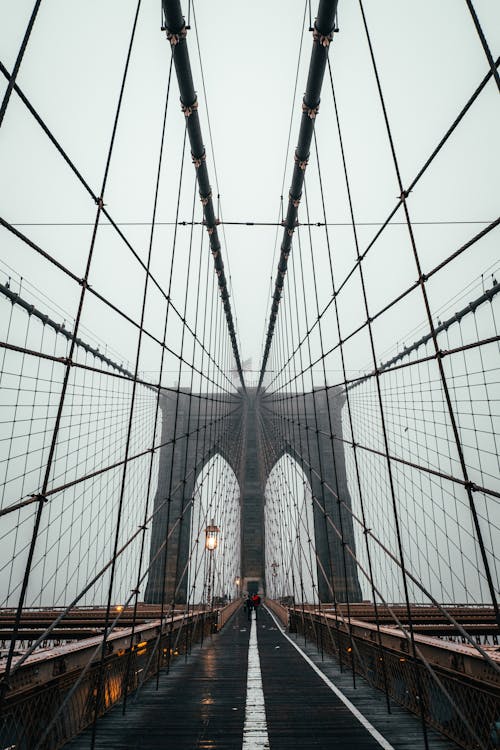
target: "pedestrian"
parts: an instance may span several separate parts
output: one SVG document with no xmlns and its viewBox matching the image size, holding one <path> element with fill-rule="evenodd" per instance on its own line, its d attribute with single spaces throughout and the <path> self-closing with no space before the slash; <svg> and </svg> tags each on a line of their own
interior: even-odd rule
<svg viewBox="0 0 500 750">
<path fill-rule="evenodd" d="M 261 600 L 260 596 L 257 593 L 252 596 L 252 601 L 253 607 L 255 611 L 255 618 L 257 621 L 257 615 L 259 606 L 260 606 Z"/>
<path fill-rule="evenodd" d="M 253 599 L 249 593 L 245 602 L 244 608 L 247 613 L 247 617 L 248 621 L 251 621 L 252 617 L 252 611 L 254 607 Z"/>
</svg>

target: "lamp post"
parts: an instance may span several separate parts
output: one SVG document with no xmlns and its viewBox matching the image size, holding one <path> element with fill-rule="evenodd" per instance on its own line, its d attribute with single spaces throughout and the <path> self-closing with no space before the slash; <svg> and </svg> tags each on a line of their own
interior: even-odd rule
<svg viewBox="0 0 500 750">
<path fill-rule="evenodd" d="M 212 608 L 212 590 L 213 586 L 212 582 L 213 572 L 213 552 L 218 546 L 218 535 L 220 531 L 219 527 L 215 524 L 213 518 L 211 525 L 207 526 L 205 530 L 205 549 L 209 552 L 208 563 L 207 604 Z"/>
</svg>

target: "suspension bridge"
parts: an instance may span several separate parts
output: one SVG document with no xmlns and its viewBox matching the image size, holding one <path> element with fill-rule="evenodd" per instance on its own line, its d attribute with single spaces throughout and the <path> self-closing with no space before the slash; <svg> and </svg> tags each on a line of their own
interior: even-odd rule
<svg viewBox="0 0 500 750">
<path fill-rule="evenodd" d="M 284 7 L 170 0 L 103 4 L 24 0 L 1 10 L 0 162 L 2 170 L 0 289 L 0 749 L 111 748 L 350 748 L 491 750 L 500 747 L 500 270 L 498 233 L 499 7 L 477 0 L 417 4 L 297 0 Z"/>
</svg>

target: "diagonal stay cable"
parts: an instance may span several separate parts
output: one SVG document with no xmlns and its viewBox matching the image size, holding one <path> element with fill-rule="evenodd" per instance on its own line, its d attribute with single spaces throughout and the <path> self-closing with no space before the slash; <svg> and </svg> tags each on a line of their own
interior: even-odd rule
<svg viewBox="0 0 500 750">
<path fill-rule="evenodd" d="M 465 0 L 466 4 L 468 8 L 485 54 L 499 91 L 500 93 L 500 77 L 496 66 L 483 30 L 478 17 L 472 0 Z"/>
<path fill-rule="evenodd" d="M 8 76 L 8 85 L 3 97 L 2 103 L 0 107 L 0 127 L 2 126 L 7 107 L 9 103 L 11 94 L 15 84 L 16 80 L 31 34 L 41 2 L 41 0 L 36 0 L 24 37 L 15 62 L 13 70 L 10 76 Z"/>
<path fill-rule="evenodd" d="M 408 227 L 408 235 L 417 272 L 430 332 L 436 355 L 436 361 L 448 410 L 448 415 L 455 440 L 455 447 L 458 454 L 464 481 L 482 560 L 487 578 L 492 604 L 495 610 L 497 622 L 500 627 L 500 609 L 497 598 L 497 594 L 484 542 L 483 533 L 477 514 L 476 504 L 470 484 L 468 469 L 466 463 L 456 416 L 453 405 L 447 378 L 442 360 L 439 356 L 439 346 L 431 310 L 425 277 L 423 276 L 421 259 L 413 231 L 408 203 L 408 192 L 404 190 L 401 172 L 392 131 L 369 28 L 362 0 L 359 0 L 359 4 L 374 76 L 387 137 L 391 153 L 394 170 L 400 191 L 403 209 Z M 378 377 L 376 381 L 378 388 Z"/>
<path fill-rule="evenodd" d="M 467 314 L 475 312 L 477 308 L 485 302 L 490 302 L 500 290 L 500 284 L 495 284 L 478 298 L 472 301 L 465 307 L 457 312 L 450 318 L 438 324 L 435 328 L 437 334 L 447 330 L 452 325 L 460 322 Z M 346 381 L 346 385 L 353 387 L 357 383 L 375 376 L 376 372 L 380 373 L 394 369 L 393 365 L 402 360 L 430 340 L 429 336 L 422 336 L 419 340 L 397 353 L 391 360 L 382 362 L 378 368 L 365 375 L 361 375 Z M 275 393 L 282 389 L 284 385 L 288 385 L 288 381 L 272 392 L 269 387 L 274 384 L 277 378 L 294 358 L 312 332 L 318 325 L 325 311 L 336 298 L 335 294 L 316 321 L 308 329 L 268 387 L 268 391 Z M 393 300 L 375 313 L 371 314 L 371 320 L 375 321 L 413 290 L 419 286 L 418 280 Z M 325 352 L 327 357 L 368 326 L 366 319 L 349 333 L 344 335 L 338 342 Z M 307 369 L 313 369 L 322 359 L 318 357 L 309 364 Z M 441 350 L 440 356 L 446 356 L 457 350 Z M 485 340 L 483 341 L 473 342 L 472 346 L 480 346 L 489 342 Z M 429 279 L 435 272 L 435 268 L 426 275 Z M 290 382 L 295 381 L 300 373 L 290 378 Z M 470 348 L 470 344 L 456 349 Z M 500 222 L 500 217 L 495 224 L 496 227 Z M 469 241 L 466 246 L 470 246 L 473 241 Z M 342 381 L 336 385 L 343 385 Z M 413 360 L 414 365 L 417 360 Z"/>
<path fill-rule="evenodd" d="M 17 84 L 12 87 L 23 103 L 42 129 L 94 203 L 98 204 L 99 198 L 77 167 Z M 147 269 L 139 253 L 133 246 L 120 227 L 130 225 L 126 223 L 119 223 L 114 220 L 105 204 L 101 205 L 101 216 L 105 217 L 141 267 L 145 271 L 159 293 L 167 302 L 181 322 L 193 336 L 192 329 L 187 321 L 182 319 L 180 312 L 155 275 Z M 79 284 L 83 281 L 48 252 L 40 247 L 17 229 L 15 225 L 0 216 L 0 224 L 28 246 L 46 259 Z M 89 286 L 88 291 L 109 307 L 125 318 L 123 311 L 112 305 L 108 299 Z M 12 76 L 0 60 L 0 71 L 8 81 Z M 186 222 L 175 221 L 173 225 L 185 225 Z M 85 223 L 86 226 L 93 226 L 93 223 Z M 99 226 L 106 226 L 101 221 Z"/>
<path fill-rule="evenodd" d="M 112 564 L 114 557 L 110 557 L 100 570 L 91 578 L 72 600 L 69 604 L 64 607 L 55 619 L 48 625 L 44 631 L 15 662 L 12 666 L 11 674 L 16 673 L 42 642 L 48 638 L 52 632 L 66 616 L 103 576 Z M 222 446 L 222 440 L 218 440 L 214 445 L 210 445 L 206 451 L 202 454 L 196 466 L 190 470 L 189 475 L 196 475 L 212 455 L 213 450 Z M 117 552 L 116 558 L 123 554 L 143 531 L 143 524 L 141 523 L 123 543 Z M 156 558 L 160 555 L 166 543 L 165 538 L 161 545 L 156 551 L 148 566 L 143 572 L 139 582 L 141 585 L 148 575 Z M 146 524 L 150 524 L 155 516 L 162 510 L 163 505 L 154 509 L 147 517 Z M 178 517 L 168 532 L 169 537 L 173 534 L 181 520 Z M 108 631 L 108 636 L 119 621 L 122 611 L 114 620 Z M 187 513 L 195 499 L 191 498 L 183 511 Z M 173 489 L 174 493 L 184 484 L 182 478 Z M 126 608 L 134 596 L 132 591 L 125 603 Z"/>
<path fill-rule="evenodd" d="M 440 603 L 415 575 L 405 566 L 405 573 L 415 586 L 420 590 L 448 621 L 452 625 L 456 628 L 460 634 L 483 658 L 496 673 L 500 674 L 500 668 L 480 644 L 474 638 L 453 616 L 444 605 Z M 345 510 L 362 529 L 362 534 L 367 534 L 388 557 L 401 569 L 402 563 L 372 530 L 363 525 L 363 521 L 343 500 L 341 502 Z M 334 520 L 316 496 L 312 494 L 313 501 L 325 515 L 329 524 L 340 539 L 341 534 Z M 357 567 L 361 570 L 361 564 L 352 548 L 347 543 L 346 550 L 353 559 Z M 328 483 L 323 481 L 325 490 L 335 496 L 335 491 Z M 294 447 L 288 444 L 287 451 L 294 457 Z M 317 478 L 322 479 L 313 467 L 307 466 Z M 302 459 L 306 465 L 307 461 Z"/>
<path fill-rule="evenodd" d="M 4 674 L 0 686 L 0 699 L 2 703 L 9 688 L 9 679 L 15 647 L 16 639 L 19 628 L 29 582 L 34 555 L 40 527 L 45 498 L 53 466 L 62 418 L 64 405 L 71 372 L 71 363 L 76 345 L 76 339 L 83 311 L 100 219 L 104 202 L 104 198 L 122 105 L 141 2 L 138 0 L 131 31 L 122 77 L 120 91 L 114 115 L 113 123 L 97 205 L 94 228 L 87 256 L 85 272 L 81 284 L 81 290 L 75 322 L 72 340 L 70 346 L 52 437 L 48 454 L 45 472 L 39 496 L 29 550 L 24 571 L 22 585 L 17 608 L 11 643 L 7 657 Z"/>
<path fill-rule="evenodd" d="M 410 193 L 421 179 L 442 149 L 493 76 L 491 69 L 483 78 L 454 120 L 408 186 L 404 193 Z M 337 287 L 336 292 L 323 309 L 323 315 L 333 302 L 333 297 L 338 296 L 342 291 L 356 271 L 358 264 L 364 260 L 383 232 L 389 225 L 402 224 L 407 225 L 407 222 L 393 222 L 393 218 L 402 206 L 403 200 L 401 196 L 383 223 L 379 224 L 379 228 L 346 275 L 343 280 Z M 426 279 L 443 268 L 499 224 L 500 220 L 498 217 L 486 227 L 425 275 Z M 390 306 L 395 304 L 420 284 L 418 279 L 398 298 L 391 302 Z M 329 59 L 328 61 L 329 75 L 333 98 L 335 104 L 335 97 L 333 89 L 333 77 Z M 495 72 L 500 64 L 500 60 L 498 56 L 494 63 Z M 356 222 L 357 226 L 367 225 L 367 222 Z M 304 226 L 308 223 L 297 222 L 295 226 Z M 309 332 L 309 330 L 299 345 L 303 344 Z M 312 327 L 313 329 L 317 324 L 317 320 Z M 321 225 L 326 226 L 322 221 Z M 419 222 L 411 222 L 415 224 Z"/>
</svg>

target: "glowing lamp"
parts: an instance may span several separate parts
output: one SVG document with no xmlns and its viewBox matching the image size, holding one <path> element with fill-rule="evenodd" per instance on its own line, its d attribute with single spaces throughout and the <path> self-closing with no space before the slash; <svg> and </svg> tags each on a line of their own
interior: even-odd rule
<svg viewBox="0 0 500 750">
<path fill-rule="evenodd" d="M 218 535 L 220 530 L 218 526 L 214 525 L 212 521 L 212 525 L 207 526 L 205 532 L 206 536 L 205 543 L 205 548 L 211 552 L 217 548 L 218 544 Z"/>
</svg>

